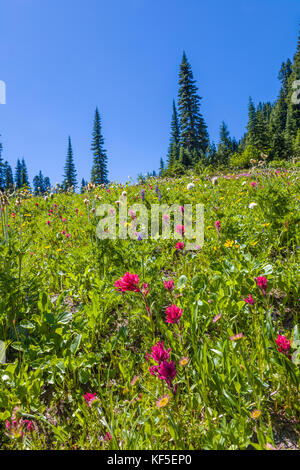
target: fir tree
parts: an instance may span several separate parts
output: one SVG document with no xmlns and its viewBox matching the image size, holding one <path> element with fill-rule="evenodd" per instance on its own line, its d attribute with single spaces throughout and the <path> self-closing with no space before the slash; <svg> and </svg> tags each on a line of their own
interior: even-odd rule
<svg viewBox="0 0 300 470">
<path fill-rule="evenodd" d="M 6 160 L 4 164 L 5 172 L 5 189 L 9 190 L 13 190 L 14 188 L 14 184 L 13 173 L 11 167 Z"/>
<path fill-rule="evenodd" d="M 87 183 L 84 178 L 82 178 L 81 183 L 81 188 L 80 190 L 81 194 L 85 192 L 85 188 L 87 185 Z"/>
<path fill-rule="evenodd" d="M 171 132 L 169 148 L 167 158 L 169 168 L 170 167 L 174 164 L 176 160 L 179 160 L 180 142 L 180 130 L 177 112 L 175 102 L 173 99 L 173 110 L 171 124 Z"/>
<path fill-rule="evenodd" d="M 68 142 L 68 149 L 65 167 L 64 168 L 64 180 L 63 184 L 65 190 L 70 188 L 72 187 L 75 189 L 77 185 L 77 182 L 76 178 L 77 176 L 74 163 L 73 157 L 73 153 L 70 136 L 69 135 Z"/>
<path fill-rule="evenodd" d="M 22 186 L 22 165 L 19 159 L 18 158 L 15 172 L 15 183 L 16 189 L 20 189 Z"/>
<path fill-rule="evenodd" d="M 300 127 L 300 108 L 299 103 L 295 103 L 293 99 L 292 99 L 295 93 L 299 96 L 299 88 L 295 82 L 300 80 L 300 31 L 299 34 L 298 43 L 296 52 L 294 56 L 292 67 L 292 73 L 288 76 L 287 81 L 287 101 L 288 105 L 287 114 L 285 134 L 286 143 L 288 154 L 292 154 L 293 150 L 293 144 L 296 138 L 298 130 Z M 295 90 L 295 86 L 297 87 Z"/>
<path fill-rule="evenodd" d="M 91 173 L 91 179 L 92 183 L 99 185 L 100 184 L 107 184 L 108 180 L 107 159 L 106 152 L 103 148 L 104 143 L 104 139 L 101 132 L 101 121 L 98 109 L 97 107 L 95 113 L 93 132 L 92 135 L 93 136 L 91 149 L 93 153 L 93 165 Z"/>
<path fill-rule="evenodd" d="M 179 81 L 179 102 L 180 128 L 181 134 L 180 143 L 184 153 L 181 153 L 181 162 L 195 160 L 193 159 L 199 160 L 205 151 L 208 145 L 208 137 L 206 125 L 200 112 L 200 98 L 197 92 L 198 90 L 195 84 L 195 82 L 191 68 L 184 51 L 180 68 Z"/>
<path fill-rule="evenodd" d="M 30 187 L 28 176 L 27 168 L 25 163 L 24 159 L 22 159 L 21 166 L 21 187 L 27 186 L 25 187 Z"/>
<path fill-rule="evenodd" d="M 221 123 L 220 130 L 220 142 L 219 142 L 217 154 L 218 162 L 225 165 L 228 163 L 230 155 L 231 155 L 232 151 L 232 142 L 231 140 L 229 131 L 224 121 Z"/>
<path fill-rule="evenodd" d="M 160 176 L 162 176 L 164 169 L 164 162 L 162 158 L 160 160 L 159 175 Z"/>
</svg>

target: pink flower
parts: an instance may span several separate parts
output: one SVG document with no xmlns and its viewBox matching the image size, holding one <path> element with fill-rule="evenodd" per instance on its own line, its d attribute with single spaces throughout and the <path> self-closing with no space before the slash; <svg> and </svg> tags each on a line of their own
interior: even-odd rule
<svg viewBox="0 0 300 470">
<path fill-rule="evenodd" d="M 252 188 L 253 187 L 257 187 L 257 182 L 253 181 L 251 183 Z"/>
<path fill-rule="evenodd" d="M 16 213 L 15 215 L 14 211 L 11 215 L 12 215 L 12 218 L 15 218 Z"/>
<path fill-rule="evenodd" d="M 164 281 L 164 285 L 165 289 L 170 291 L 174 289 L 174 280 L 172 279 L 168 281 Z"/>
<path fill-rule="evenodd" d="M 216 315 L 213 319 L 212 322 L 215 323 L 221 318 L 221 314 Z"/>
<path fill-rule="evenodd" d="M 66 238 L 71 238 L 71 234 L 69 232 L 67 235 L 66 233 Z"/>
<path fill-rule="evenodd" d="M 277 348 L 279 352 L 284 354 L 291 358 L 288 354 L 291 347 L 291 341 L 289 340 L 284 336 L 282 336 L 278 334 L 277 338 L 275 341 Z"/>
<path fill-rule="evenodd" d="M 168 385 L 170 387 L 172 386 L 172 382 L 175 378 L 177 374 L 177 372 L 174 361 L 169 362 L 165 360 L 160 365 L 158 371 L 158 378 L 165 381 Z"/>
<path fill-rule="evenodd" d="M 156 345 L 152 347 L 152 353 L 150 356 L 153 360 L 159 364 L 164 361 L 168 359 L 169 359 L 171 348 L 170 348 L 167 350 L 164 349 L 164 343 L 159 341 Z"/>
<path fill-rule="evenodd" d="M 221 224 L 219 220 L 218 219 L 215 223 L 215 227 L 218 232 L 220 231 L 220 228 Z"/>
<path fill-rule="evenodd" d="M 184 246 L 185 245 L 181 242 L 178 242 L 176 245 L 176 249 L 179 250 L 183 250 Z"/>
<path fill-rule="evenodd" d="M 149 294 L 149 290 L 148 285 L 147 283 L 143 283 L 142 293 L 146 296 Z"/>
<path fill-rule="evenodd" d="M 163 220 L 166 224 L 170 219 L 169 215 L 165 214 L 163 214 L 162 217 Z"/>
<path fill-rule="evenodd" d="M 180 209 L 181 213 L 184 213 L 184 207 L 182 206 L 180 206 Z"/>
<path fill-rule="evenodd" d="M 47 222 L 48 227 L 51 223 L 48 219 Z"/>
<path fill-rule="evenodd" d="M 184 235 L 185 229 L 184 225 L 177 225 L 175 231 L 176 229 L 176 233 L 178 233 L 182 235 Z"/>
<path fill-rule="evenodd" d="M 111 434 L 108 432 L 107 431 L 104 437 L 105 442 L 106 441 L 110 441 L 112 438 Z"/>
<path fill-rule="evenodd" d="M 136 213 L 132 210 L 129 211 L 129 216 L 130 216 L 132 220 L 136 219 Z"/>
<path fill-rule="evenodd" d="M 91 407 L 91 403 L 96 400 L 98 399 L 96 395 L 96 393 L 92 394 L 90 393 L 88 393 L 84 395 L 83 396 L 85 400 L 89 407 L 90 405 Z"/>
<path fill-rule="evenodd" d="M 66 234 L 66 231 L 64 230 L 62 230 L 61 234 L 64 235 Z"/>
<path fill-rule="evenodd" d="M 244 299 L 244 303 L 245 302 L 249 304 L 254 305 L 255 302 L 254 299 L 253 299 L 251 294 L 249 294 L 247 298 Z"/>
<path fill-rule="evenodd" d="M 39 207 L 39 204 L 37 203 L 34 204 L 36 205 L 34 206 Z"/>
<path fill-rule="evenodd" d="M 158 373 L 158 367 L 156 366 L 150 366 L 149 369 L 150 374 L 154 376 Z"/>
<path fill-rule="evenodd" d="M 123 292 L 131 291 L 134 292 L 140 292 L 139 283 L 139 276 L 136 274 L 130 274 L 128 271 L 124 276 L 115 282 L 115 286 L 118 291 Z"/>
<path fill-rule="evenodd" d="M 266 295 L 267 285 L 267 280 L 264 276 L 260 276 L 256 278 L 256 282 L 258 287 L 262 290 L 263 295 Z"/>
<path fill-rule="evenodd" d="M 174 324 L 175 323 L 179 324 L 179 323 L 183 310 L 173 304 L 167 308 L 165 312 L 166 314 L 166 322 Z"/>
</svg>

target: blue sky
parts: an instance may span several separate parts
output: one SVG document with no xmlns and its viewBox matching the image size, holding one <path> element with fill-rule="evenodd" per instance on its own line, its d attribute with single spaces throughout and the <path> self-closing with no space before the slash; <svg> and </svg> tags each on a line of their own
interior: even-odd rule
<svg viewBox="0 0 300 470">
<path fill-rule="evenodd" d="M 208 125 L 211 139 L 217 142 L 221 120 L 226 122 L 232 135 L 240 138 L 246 128 L 248 101 L 250 94 L 256 103 L 276 99 L 280 85 L 277 77 L 281 62 L 295 54 L 300 18 L 300 0 L 290 0 L 177 0 L 0 0 L 0 80 L 5 81 L 7 89 L 7 103 L 0 106 L 0 132 L 4 149 L 3 157 L 15 168 L 17 158 L 25 158 L 31 179 L 40 170 L 51 178 L 51 183 L 61 182 L 67 150 L 68 135 L 71 136 L 78 175 L 88 180 L 92 163 L 91 134 L 95 108 L 99 106 L 108 158 L 109 177 L 111 181 L 126 181 L 128 175 L 135 177 L 139 173 L 158 169 L 160 157 L 165 158 L 169 140 L 172 100 L 177 99 L 179 67 L 184 49 L 190 62 L 202 99 L 201 110 Z"/>
</svg>

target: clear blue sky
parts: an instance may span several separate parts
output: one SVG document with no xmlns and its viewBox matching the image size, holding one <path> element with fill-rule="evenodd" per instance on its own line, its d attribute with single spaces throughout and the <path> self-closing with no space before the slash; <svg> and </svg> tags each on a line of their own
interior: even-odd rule
<svg viewBox="0 0 300 470">
<path fill-rule="evenodd" d="M 210 137 L 217 142 L 221 120 L 226 122 L 232 135 L 240 138 L 246 126 L 248 98 L 251 94 L 255 102 L 275 100 L 280 86 L 277 76 L 281 63 L 295 54 L 300 18 L 300 0 L 45 0 L 0 0 L 0 79 L 7 83 L 7 105 L 0 105 L 0 131 L 4 148 L 3 157 L 15 168 L 17 158 L 24 157 L 28 167 L 30 179 L 40 170 L 51 178 L 51 183 L 61 182 L 67 149 L 67 138 L 71 136 L 76 167 L 79 176 L 89 180 L 92 158 L 90 148 L 92 127 L 95 108 L 99 106 L 109 163 L 109 180 L 126 181 L 128 175 L 135 177 L 140 172 L 157 170 L 160 158 L 165 158 L 169 140 L 172 100 L 177 97 L 179 67 L 184 49 L 190 62 L 202 99 L 201 109 L 209 129 Z"/>
</svg>

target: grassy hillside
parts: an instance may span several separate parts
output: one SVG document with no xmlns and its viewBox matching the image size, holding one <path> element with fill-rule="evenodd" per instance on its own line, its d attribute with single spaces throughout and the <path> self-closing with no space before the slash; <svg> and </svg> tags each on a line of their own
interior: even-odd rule
<svg viewBox="0 0 300 470">
<path fill-rule="evenodd" d="M 6 362 L 0 365 L 0 442 L 3 449 L 196 449 L 297 448 L 299 443 L 299 364 L 300 360 L 299 301 L 299 173 L 293 170 L 281 171 L 256 169 L 244 174 L 222 175 L 216 178 L 193 175 L 175 179 L 149 179 L 144 185 L 112 184 L 107 188 L 89 188 L 85 194 L 50 194 L 45 197 L 34 197 L 24 190 L 18 197 L 1 197 L 0 336 L 6 347 Z M 203 248 L 189 252 L 173 238 L 166 240 L 139 239 L 113 240 L 99 240 L 95 234 L 99 219 L 94 210 L 103 202 L 112 204 L 118 214 L 118 201 L 127 194 L 128 206 L 141 201 L 141 190 L 145 205 L 158 204 L 204 204 L 205 219 Z M 128 229 L 132 230 L 135 220 L 132 214 L 128 218 Z"/>
</svg>

